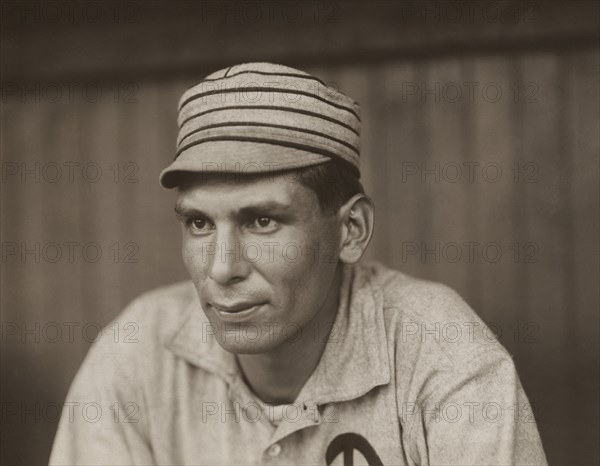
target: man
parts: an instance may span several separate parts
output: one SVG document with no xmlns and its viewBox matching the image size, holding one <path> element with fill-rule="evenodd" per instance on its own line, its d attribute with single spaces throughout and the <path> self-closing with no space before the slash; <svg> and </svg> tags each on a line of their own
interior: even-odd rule
<svg viewBox="0 0 600 466">
<path fill-rule="evenodd" d="M 152 291 L 135 300 L 117 320 L 122 326 L 132 321 L 139 327 L 134 344 L 105 337 L 93 345 L 68 394 L 68 406 L 81 407 L 82 415 L 64 410 L 51 458 L 51 464 L 329 464 L 407 465 L 428 464 L 463 465 L 546 464 L 534 419 L 510 357 L 471 309 L 451 289 L 395 272 L 377 263 L 359 264 L 373 232 L 373 206 L 359 182 L 359 107 L 353 100 L 301 71 L 278 65 L 253 62 L 217 71 L 186 92 L 180 101 L 177 157 L 159 178 L 163 187 L 180 189 L 175 209 L 182 226 L 183 258 L 192 281 Z"/>
</svg>

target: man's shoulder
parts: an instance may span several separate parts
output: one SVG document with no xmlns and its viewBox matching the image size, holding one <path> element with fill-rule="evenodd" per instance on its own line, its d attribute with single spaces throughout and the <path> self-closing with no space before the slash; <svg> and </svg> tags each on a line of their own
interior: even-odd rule
<svg viewBox="0 0 600 466">
<path fill-rule="evenodd" d="M 371 285 L 382 296 L 385 315 L 399 314 L 406 319 L 410 318 L 425 321 L 429 320 L 436 321 L 446 318 L 468 318 L 477 317 L 474 312 L 455 290 L 444 284 L 415 277 L 400 271 L 392 269 L 378 262 L 372 261 L 361 266 L 367 271 Z"/>
<path fill-rule="evenodd" d="M 196 291 L 191 280 L 186 280 L 158 287 L 144 292 L 134 299 L 124 312 L 135 312 L 133 309 L 145 310 L 147 313 L 152 311 L 179 312 L 188 307 L 196 297 Z"/>
<path fill-rule="evenodd" d="M 137 297 L 124 309 L 119 317 L 123 321 L 132 321 L 137 323 L 146 330 L 166 336 L 177 330 L 192 304 L 197 302 L 197 293 L 190 279 L 148 290 Z"/>
<path fill-rule="evenodd" d="M 427 356 L 439 360 L 441 367 L 453 368 L 455 364 L 464 364 L 475 359 L 500 358 L 511 358 L 493 333 L 478 315 L 455 290 L 443 284 L 414 277 L 372 261 L 364 265 L 370 278 L 370 283 L 375 293 L 381 296 L 384 319 L 388 338 L 397 351 L 406 356 L 422 357 Z"/>
<path fill-rule="evenodd" d="M 188 313 L 190 306 L 198 300 L 192 281 L 184 281 L 160 287 L 144 292 L 128 304 L 125 309 L 103 328 L 100 338 L 93 345 L 93 352 L 98 353 L 117 352 L 122 355 L 130 355 L 134 360 L 136 355 L 163 352 L 165 346 L 182 324 Z"/>
<path fill-rule="evenodd" d="M 168 348 L 168 344 L 185 320 L 196 296 L 192 282 L 182 282 L 150 290 L 138 296 L 119 314 L 104 327 L 95 339 L 88 352 L 71 389 L 71 397 L 86 397 L 100 390 L 108 393 L 113 390 L 130 395 L 142 387 L 154 385 L 163 373 L 167 373 L 175 358 Z"/>
<path fill-rule="evenodd" d="M 374 295 L 379 295 L 385 324 L 390 370 L 394 373 L 399 396 L 412 401 L 440 397 L 460 381 L 475 380 L 479 385 L 504 383 L 501 378 L 516 378 L 516 372 L 512 358 L 493 333 L 455 290 L 442 284 L 416 278 L 375 263 L 366 265 Z"/>
</svg>

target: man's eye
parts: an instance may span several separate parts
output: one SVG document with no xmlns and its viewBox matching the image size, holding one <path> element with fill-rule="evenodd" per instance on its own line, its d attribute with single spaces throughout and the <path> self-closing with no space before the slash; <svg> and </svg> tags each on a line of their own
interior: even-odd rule
<svg viewBox="0 0 600 466">
<path fill-rule="evenodd" d="M 253 228 L 258 228 L 262 229 L 266 228 L 273 227 L 277 224 L 276 223 L 272 218 L 268 217 L 256 217 L 252 222 L 250 226 Z"/>
<path fill-rule="evenodd" d="M 199 232 L 205 232 L 211 229 L 211 226 L 209 222 L 205 219 L 200 218 L 196 218 L 194 219 L 190 219 L 188 223 L 189 226 L 191 230 Z"/>
</svg>

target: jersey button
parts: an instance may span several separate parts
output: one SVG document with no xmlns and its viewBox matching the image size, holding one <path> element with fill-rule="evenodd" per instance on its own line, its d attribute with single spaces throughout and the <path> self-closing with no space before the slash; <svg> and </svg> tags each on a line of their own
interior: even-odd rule
<svg viewBox="0 0 600 466">
<path fill-rule="evenodd" d="M 278 456 L 281 452 L 282 449 L 280 445 L 276 443 L 272 445 L 271 445 L 268 450 L 268 455 L 272 457 L 274 457 Z"/>
</svg>

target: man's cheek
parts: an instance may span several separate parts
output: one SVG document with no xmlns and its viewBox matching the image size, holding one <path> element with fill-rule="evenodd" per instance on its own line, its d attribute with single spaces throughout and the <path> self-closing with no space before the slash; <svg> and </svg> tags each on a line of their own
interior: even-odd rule
<svg viewBox="0 0 600 466">
<path fill-rule="evenodd" d="M 201 244 L 199 245 L 193 244 L 189 242 L 184 242 L 182 246 L 182 258 L 185 266 L 190 276 L 194 279 L 196 279 L 204 275 L 209 261 L 208 255 L 204 252 Z"/>
<path fill-rule="evenodd" d="M 188 271 L 189 274 L 192 275 L 192 270 L 193 258 L 192 251 L 188 244 L 187 245 L 184 240 L 184 242 L 182 245 L 182 257 L 184 265 Z"/>
</svg>

